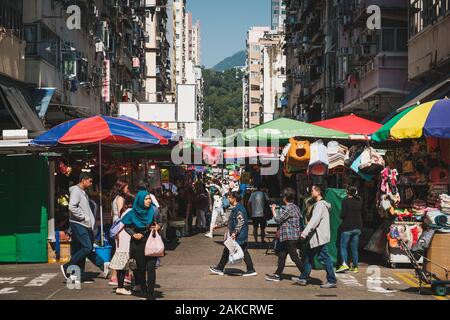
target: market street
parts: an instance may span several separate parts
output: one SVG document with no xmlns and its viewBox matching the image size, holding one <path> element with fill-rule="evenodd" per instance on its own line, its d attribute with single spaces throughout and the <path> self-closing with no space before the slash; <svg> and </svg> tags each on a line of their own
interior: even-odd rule
<svg viewBox="0 0 450 320">
<path fill-rule="evenodd" d="M 449 295 L 445 298 L 432 296 L 428 288 L 424 288 L 421 296 L 418 292 L 419 286 L 412 269 L 401 268 L 395 269 L 380 267 L 380 274 L 375 274 L 372 266 L 368 273 L 368 265 L 362 261 L 359 274 L 338 274 L 338 289 L 320 289 L 319 285 L 325 277 L 325 272 L 316 270 L 312 272 L 313 284 L 306 287 L 301 287 L 292 283 L 289 277 L 298 275 L 295 267 L 286 267 L 285 271 L 286 279 L 276 283 L 264 280 L 265 273 L 273 273 L 276 265 L 276 256 L 271 253 L 265 255 L 266 247 L 256 246 L 250 241 L 250 252 L 259 276 L 247 278 L 239 277 L 239 269 L 245 265 L 227 266 L 229 274 L 222 277 L 210 274 L 208 266 L 218 262 L 221 252 L 222 229 L 214 239 L 209 239 L 200 234 L 191 237 L 181 238 L 177 247 L 173 250 L 168 250 L 166 256 L 162 260 L 162 266 L 157 269 L 157 284 L 156 293 L 158 299 L 181 300 L 211 299 L 216 300 L 270 300 L 274 299 L 293 300 L 415 300 L 449 300 Z M 138 300 L 135 296 L 128 297 L 115 295 L 113 287 L 108 286 L 108 281 L 99 277 L 91 284 L 82 284 L 81 290 L 69 290 L 66 286 L 59 269 L 59 264 L 26 264 L 14 265 L 0 265 L 0 300 L 22 299 L 33 300 Z M 88 262 L 88 271 L 98 273 L 94 266 Z"/>
</svg>

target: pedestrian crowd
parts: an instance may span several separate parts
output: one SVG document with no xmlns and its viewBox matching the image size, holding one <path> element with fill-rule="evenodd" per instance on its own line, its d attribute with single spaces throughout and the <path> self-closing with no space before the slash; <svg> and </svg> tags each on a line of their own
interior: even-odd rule
<svg viewBox="0 0 450 320">
<path fill-rule="evenodd" d="M 82 172 L 78 184 L 70 188 L 69 212 L 70 211 L 71 260 L 60 267 L 65 279 L 73 279 L 73 266 L 77 266 L 81 272 L 81 277 L 74 280 L 85 283 L 92 281 L 85 271 L 86 258 L 101 270 L 105 278 L 109 278 L 109 285 L 116 287 L 115 293 L 119 295 L 136 295 L 149 300 L 155 300 L 156 272 L 164 249 L 162 239 L 167 240 L 168 216 L 177 216 L 185 220 L 184 229 L 178 236 L 186 236 L 201 232 L 208 238 L 213 238 L 216 229 L 227 226 L 227 230 L 224 235 L 224 248 L 219 263 L 209 268 L 212 274 L 224 275 L 226 264 L 244 260 L 247 269 L 242 275 L 246 277 L 257 275 L 248 247 L 249 227 L 249 219 L 253 224 L 253 235 L 255 243 L 265 243 L 267 222 L 270 221 L 278 226 L 274 246 L 278 259 L 276 272 L 266 275 L 265 280 L 277 282 L 282 280 L 288 254 L 299 272 L 299 276 L 290 280 L 304 287 L 309 284 L 311 271 L 317 258 L 325 267 L 327 281 L 320 286 L 324 288 L 335 288 L 337 284 L 335 272 L 358 272 L 358 249 L 362 226 L 362 203 L 358 196 L 357 189 L 352 187 L 347 190 L 347 198 L 343 201 L 341 217 L 343 221 L 341 228 L 340 245 L 341 265 L 335 270 L 327 247 L 331 240 L 330 215 L 331 204 L 324 200 L 324 189 L 317 185 L 312 186 L 311 193 L 314 203 L 310 213 L 303 212 L 296 203 L 296 191 L 289 187 L 282 191 L 282 202 L 277 204 L 270 200 L 266 188 L 261 185 L 256 187 L 247 199 L 243 201 L 244 194 L 237 181 L 221 179 L 204 180 L 200 178 L 194 183 L 190 178 L 176 190 L 177 198 L 174 197 L 174 190 L 170 189 L 158 194 L 150 193 L 147 184 L 141 183 L 136 195 L 131 194 L 128 183 L 118 180 L 111 193 L 112 205 L 111 209 L 112 225 L 110 234 L 113 238 L 113 255 L 111 261 L 107 262 L 94 250 L 95 236 L 95 208 L 86 191 L 91 187 L 93 180 L 89 174 Z M 351 268 L 347 248 L 350 243 L 351 251 Z"/>
</svg>

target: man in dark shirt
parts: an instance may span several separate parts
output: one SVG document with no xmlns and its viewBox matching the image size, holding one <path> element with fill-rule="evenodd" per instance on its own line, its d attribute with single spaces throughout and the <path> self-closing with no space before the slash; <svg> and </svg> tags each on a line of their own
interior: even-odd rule
<svg viewBox="0 0 450 320">
<path fill-rule="evenodd" d="M 342 259 L 342 265 L 335 272 L 340 273 L 347 271 L 357 273 L 358 269 L 359 255 L 358 256 L 359 239 L 363 225 L 362 224 L 362 202 L 358 196 L 357 188 L 351 186 L 347 191 L 347 198 L 343 200 L 342 206 L 341 217 L 343 221 L 341 225 L 341 240 L 340 247 Z M 347 248 L 350 241 L 350 245 L 352 254 L 352 268 L 349 267 L 348 253 Z"/>
</svg>

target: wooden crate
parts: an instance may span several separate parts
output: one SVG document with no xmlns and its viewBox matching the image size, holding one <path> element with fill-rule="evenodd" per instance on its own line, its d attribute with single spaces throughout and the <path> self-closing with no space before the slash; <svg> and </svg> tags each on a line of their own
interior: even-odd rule
<svg viewBox="0 0 450 320">
<path fill-rule="evenodd" d="M 445 267 L 450 270 L 450 234 L 436 232 L 431 243 L 430 247 L 427 251 L 427 258 L 431 260 L 432 262 Z M 425 268 L 426 270 L 435 274 L 441 279 L 445 280 L 445 271 L 441 268 L 426 261 Z"/>
</svg>

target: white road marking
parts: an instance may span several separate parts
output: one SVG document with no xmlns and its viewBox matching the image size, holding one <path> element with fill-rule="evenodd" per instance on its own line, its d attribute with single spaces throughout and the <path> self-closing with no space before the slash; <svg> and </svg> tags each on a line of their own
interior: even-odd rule
<svg viewBox="0 0 450 320">
<path fill-rule="evenodd" d="M 45 273 L 40 276 L 32 280 L 27 284 L 26 283 L 25 287 L 41 287 L 48 283 L 50 280 L 57 276 L 57 273 Z"/>
<path fill-rule="evenodd" d="M 0 284 L 14 284 L 20 282 L 21 282 L 27 279 L 27 277 L 14 277 L 16 278 L 10 277 L 0 277 Z"/>
<path fill-rule="evenodd" d="M 342 282 L 344 286 L 351 287 L 363 287 L 363 285 L 359 283 L 359 282 L 354 276 L 347 274 L 336 274 L 337 279 L 338 279 Z"/>
<path fill-rule="evenodd" d="M 380 285 L 384 283 L 385 284 L 401 284 L 395 278 L 391 277 L 368 277 L 366 281 L 375 284 L 380 284 Z"/>
<path fill-rule="evenodd" d="M 18 291 L 17 290 L 13 290 L 16 288 L 11 288 L 7 287 L 9 288 L 4 288 L 0 290 L 0 295 L 7 294 L 11 294 L 18 293 Z"/>
</svg>

